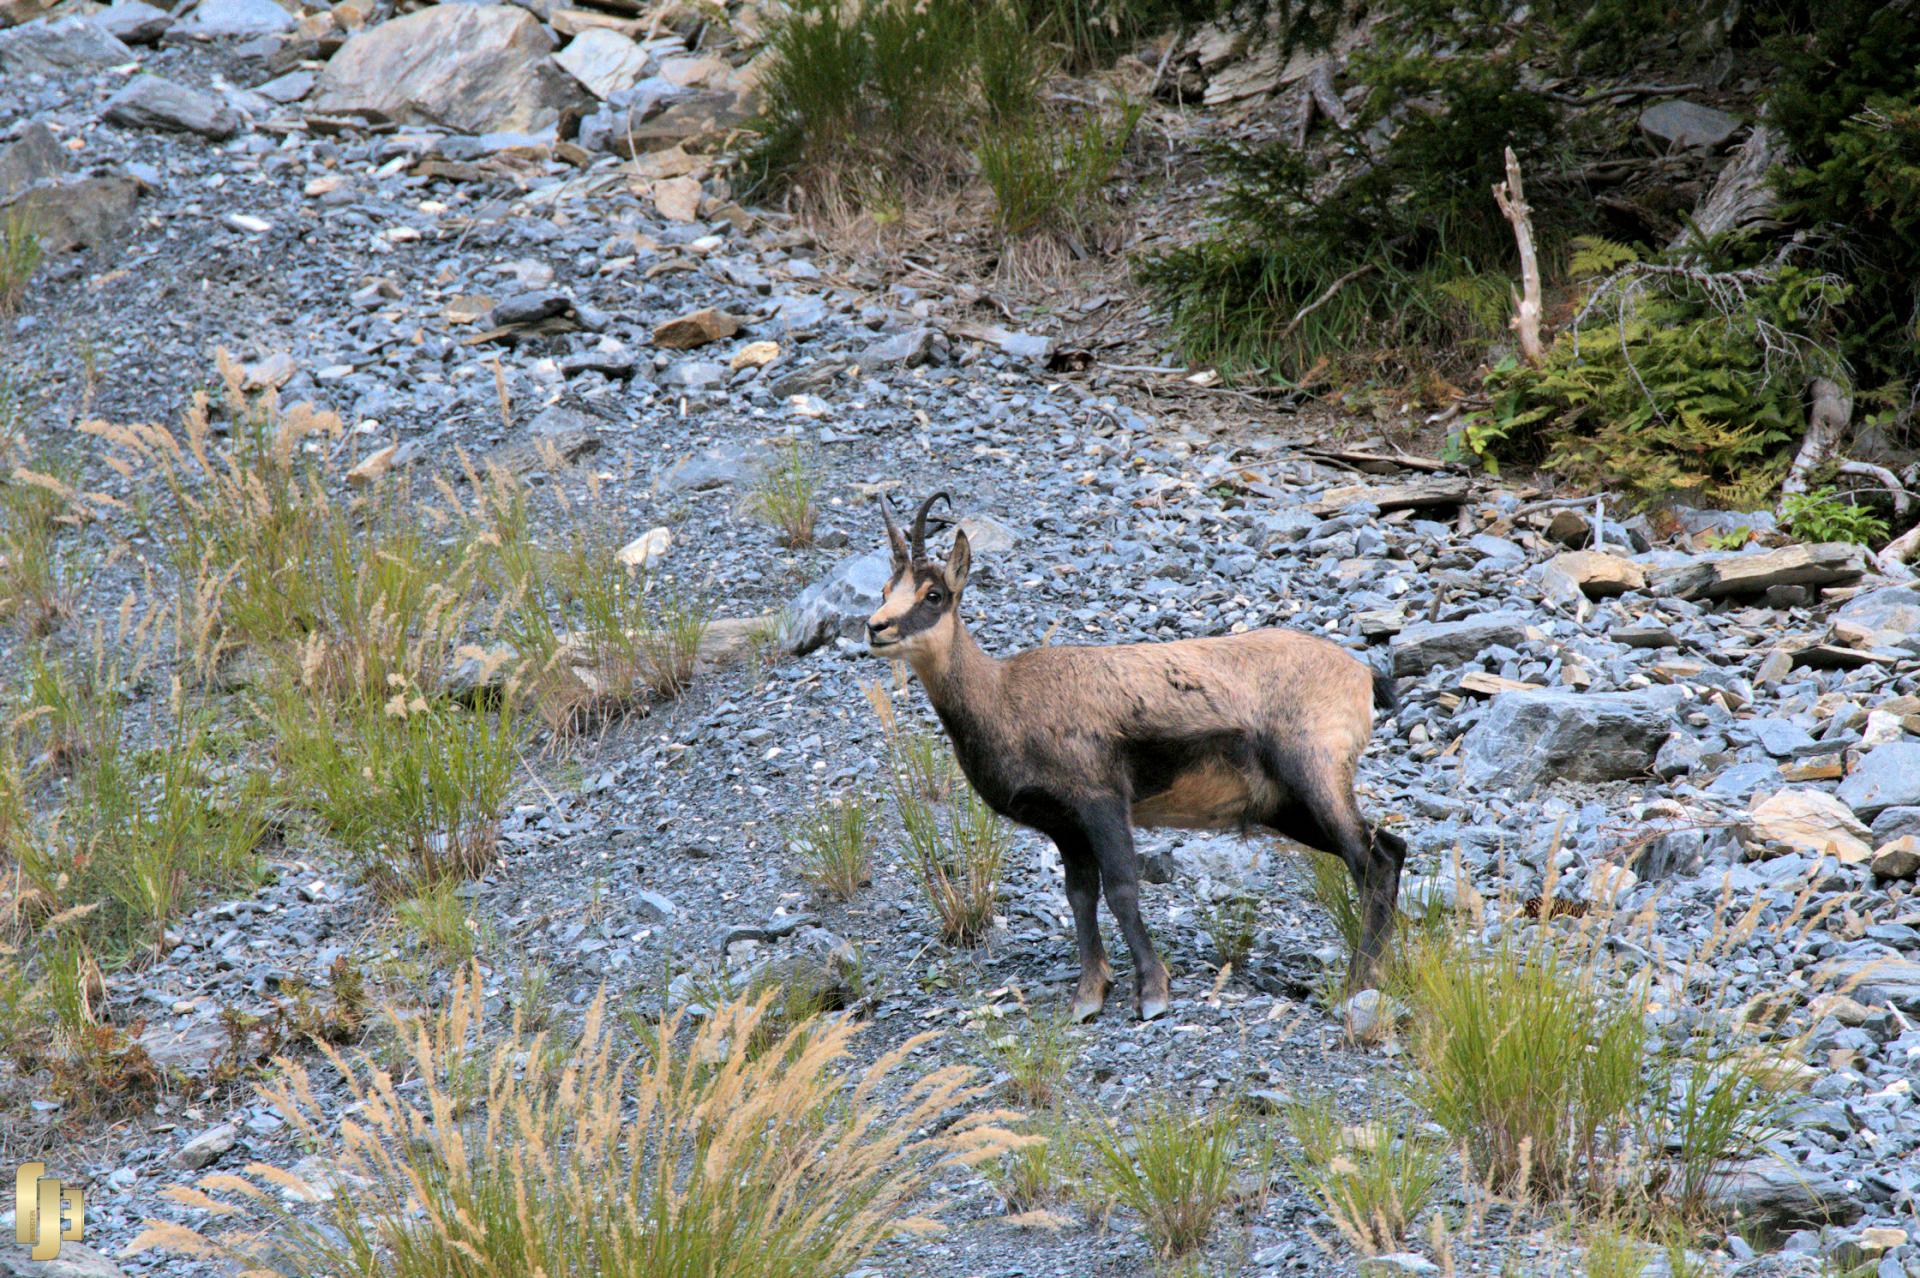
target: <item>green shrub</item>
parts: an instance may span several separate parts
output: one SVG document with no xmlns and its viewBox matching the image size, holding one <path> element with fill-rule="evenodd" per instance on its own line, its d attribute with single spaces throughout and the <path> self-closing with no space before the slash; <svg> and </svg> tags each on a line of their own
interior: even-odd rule
<svg viewBox="0 0 1920 1278">
<path fill-rule="evenodd" d="M 1848 296 L 1837 280 L 1796 266 L 1716 268 L 1628 261 L 1593 287 L 1579 321 L 1560 334 L 1538 370 L 1505 360 L 1486 380 L 1492 407 L 1467 423 L 1464 446 L 1486 457 L 1544 461 L 1583 483 L 1626 489 L 1646 499 L 1679 494 L 1744 508 L 1764 503 L 1783 475 L 1805 424 L 1804 389 L 1809 374 L 1833 371 L 1829 315 Z"/>
<path fill-rule="evenodd" d="M 1785 528 L 1802 541 L 1817 543 L 1830 542 L 1850 542 L 1866 544 L 1887 538 L 1889 531 L 1888 521 L 1870 509 L 1841 498 L 1833 487 L 1825 487 L 1804 493 L 1787 495 L 1782 502 L 1782 517 Z"/>
<path fill-rule="evenodd" d="M 1920 30 L 1907 11 L 1870 0 L 1768 7 L 1755 19 L 1770 36 L 1764 49 L 1777 66 L 1768 87 L 1769 118 L 1791 148 L 1792 159 L 1773 173 L 1784 216 L 1803 228 L 1812 245 L 1815 264 L 1844 278 L 1853 294 L 1838 316 L 1839 348 L 1862 387 L 1894 381 L 1910 385 L 1920 373 L 1920 105 Z"/>
<path fill-rule="evenodd" d="M 1283 141 L 1251 147 L 1216 147 L 1210 156 L 1226 187 L 1210 207 L 1220 227 L 1193 245 L 1144 261 L 1141 274 L 1169 307 L 1172 327 L 1189 358 L 1291 382 L 1325 366 L 1398 359 L 1404 367 L 1431 362 L 1445 349 L 1458 364 L 1502 331 L 1487 278 L 1511 279 L 1512 236 L 1488 192 L 1504 175 L 1502 148 L 1513 145 L 1529 174 L 1539 173 L 1561 133 L 1558 111 L 1546 97 L 1521 83 L 1521 61 L 1510 53 L 1448 58 L 1397 56 L 1389 50 L 1355 65 L 1370 94 L 1354 126 L 1362 130 L 1392 119 L 1398 124 L 1380 156 L 1346 163 L 1329 187 L 1321 166 Z M 1590 215 L 1586 201 L 1551 199 L 1551 189 L 1536 181 L 1529 188 L 1542 240 L 1551 254 L 1559 237 Z M 1426 109 L 1404 109 L 1408 97 L 1425 99 Z"/>
</svg>

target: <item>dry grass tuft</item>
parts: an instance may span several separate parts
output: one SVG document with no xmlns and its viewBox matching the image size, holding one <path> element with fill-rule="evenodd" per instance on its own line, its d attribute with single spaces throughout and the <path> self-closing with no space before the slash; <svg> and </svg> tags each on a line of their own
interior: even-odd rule
<svg viewBox="0 0 1920 1278">
<path fill-rule="evenodd" d="M 735 1278 L 786 1278 L 846 1272 L 890 1235 L 938 1228 L 911 1208 L 942 1168 L 977 1166 L 1030 1142 L 1001 1125 L 1011 1114 L 977 1108 L 984 1091 L 958 1066 L 902 1080 L 902 1068 L 929 1036 L 912 1038 L 857 1075 L 845 1067 L 856 1028 L 844 1019 L 794 1025 L 775 1051 L 747 1053 L 765 1004 L 731 1003 L 689 1033 L 677 1017 L 657 1025 L 652 1052 L 624 1053 L 606 1024 L 604 995 L 589 1008 L 578 1042 L 560 1054 L 516 1023 L 486 1052 L 482 980 L 477 972 L 457 981 L 443 1011 L 424 1021 L 393 1021 L 411 1047 L 412 1067 L 425 1092 L 402 1094 L 374 1062 L 323 1049 L 362 1108 L 337 1127 L 319 1115 L 304 1066 L 281 1060 L 284 1082 L 261 1091 L 305 1140 L 328 1154 L 339 1175 L 323 1224 L 296 1218 L 263 1184 L 299 1198 L 312 1189 L 291 1172 L 255 1163 L 246 1178 L 220 1174 L 172 1191 L 177 1201 L 217 1211 L 235 1207 L 207 1191 L 240 1196 L 280 1217 L 271 1242 L 305 1271 L 368 1278 L 463 1278 L 475 1274 L 675 1276 L 724 1273 Z M 156 1248 L 256 1265 L 266 1239 L 215 1239 L 177 1224 L 152 1220 L 132 1249 Z"/>
</svg>

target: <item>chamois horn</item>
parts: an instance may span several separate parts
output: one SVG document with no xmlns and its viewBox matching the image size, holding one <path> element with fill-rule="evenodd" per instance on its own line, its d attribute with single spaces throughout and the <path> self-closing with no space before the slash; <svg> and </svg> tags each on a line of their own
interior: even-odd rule
<svg viewBox="0 0 1920 1278">
<path fill-rule="evenodd" d="M 926 557 L 925 543 L 926 523 L 931 506 L 937 501 L 946 501 L 950 509 L 952 504 L 948 493 L 942 491 L 931 495 L 922 503 L 915 517 L 911 537 L 911 549 L 914 560 L 918 561 Z"/>
<path fill-rule="evenodd" d="M 880 500 L 880 504 L 886 531 L 892 553 L 895 559 L 902 562 L 910 562 L 908 547 L 895 522 L 888 497 L 882 493 Z"/>
</svg>

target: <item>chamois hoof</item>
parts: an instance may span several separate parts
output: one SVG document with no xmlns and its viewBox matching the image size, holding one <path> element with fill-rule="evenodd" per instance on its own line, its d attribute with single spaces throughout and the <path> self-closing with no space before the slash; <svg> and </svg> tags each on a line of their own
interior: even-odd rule
<svg viewBox="0 0 1920 1278">
<path fill-rule="evenodd" d="M 1111 987 L 1111 978 L 1089 978 L 1083 977 L 1079 984 L 1071 1008 L 1071 1018 L 1076 1023 L 1084 1023 L 1097 1017 L 1103 1011 L 1106 996 Z"/>
<path fill-rule="evenodd" d="M 1141 1021 L 1151 1021 L 1166 1014 L 1170 1005 L 1169 983 L 1165 970 L 1161 969 L 1141 985 L 1136 994 L 1136 1008 Z"/>
</svg>

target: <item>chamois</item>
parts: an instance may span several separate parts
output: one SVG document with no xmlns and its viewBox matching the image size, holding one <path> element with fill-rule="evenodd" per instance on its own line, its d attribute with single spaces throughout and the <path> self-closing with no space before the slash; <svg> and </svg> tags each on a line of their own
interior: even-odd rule
<svg viewBox="0 0 1920 1278">
<path fill-rule="evenodd" d="M 1391 927 L 1405 845 L 1398 836 L 1363 823 L 1352 789 L 1358 758 L 1369 740 L 1375 699 L 1389 709 L 1396 702 L 1390 680 L 1327 639 L 1280 629 L 1150 644 L 1045 646 L 996 660 L 974 642 L 957 610 L 969 576 L 971 547 L 959 529 L 944 565 L 926 557 L 926 521 L 939 492 L 920 504 L 907 541 L 881 499 L 894 571 L 866 628 L 872 652 L 909 661 L 947 731 L 964 775 L 995 812 L 1052 838 L 1062 856 L 1081 969 L 1072 1009 L 1076 1021 L 1098 1015 L 1113 981 L 1095 916 L 1102 891 L 1132 953 L 1137 1014 L 1149 1020 L 1167 1011 L 1170 983 L 1141 916 L 1132 826 L 1246 830 L 1259 825 L 1342 859 L 1355 880 L 1363 912 L 1362 932 L 1349 980 L 1356 989 L 1370 977 Z"/>
</svg>

